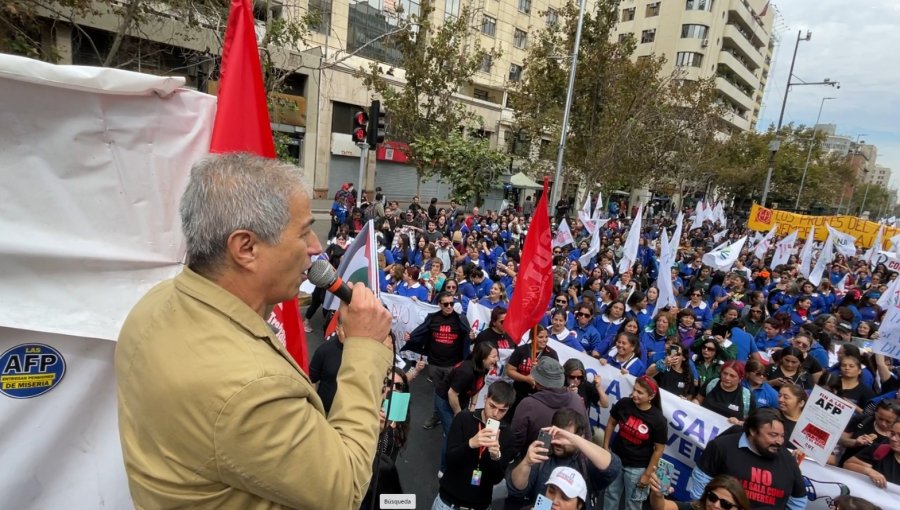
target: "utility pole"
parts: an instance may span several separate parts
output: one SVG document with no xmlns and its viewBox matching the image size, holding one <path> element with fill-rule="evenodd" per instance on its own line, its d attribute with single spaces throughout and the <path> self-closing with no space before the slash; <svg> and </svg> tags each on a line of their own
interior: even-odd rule
<svg viewBox="0 0 900 510">
<path fill-rule="evenodd" d="M 824 97 L 821 102 L 814 126 L 814 129 L 807 156 L 804 166 L 800 186 L 794 208 L 799 210 L 800 199 L 803 189 L 811 157 L 811 155 L 815 142 L 818 124 L 820 120 L 823 107 L 826 100 L 836 99 L 833 97 Z"/>
</svg>

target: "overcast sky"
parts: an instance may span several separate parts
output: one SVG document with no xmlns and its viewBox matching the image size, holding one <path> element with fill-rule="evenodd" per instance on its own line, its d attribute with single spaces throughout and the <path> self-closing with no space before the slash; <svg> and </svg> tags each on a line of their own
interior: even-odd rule
<svg viewBox="0 0 900 510">
<path fill-rule="evenodd" d="M 811 41 L 800 41 L 794 72 L 795 81 L 819 82 L 827 78 L 840 82 L 840 89 L 824 86 L 793 86 L 789 95 L 783 123 L 813 125 L 823 97 L 836 97 L 825 102 L 820 122 L 837 124 L 837 133 L 854 137 L 858 134 L 865 134 L 860 139 L 878 147 L 877 163 L 892 168 L 892 185 L 897 188 L 900 183 L 900 62 L 900 0 L 782 0 L 773 2 L 778 12 L 774 31 L 782 37 L 775 51 L 775 60 L 766 89 L 758 129 L 762 131 L 777 122 L 798 30 L 812 31 Z"/>
</svg>

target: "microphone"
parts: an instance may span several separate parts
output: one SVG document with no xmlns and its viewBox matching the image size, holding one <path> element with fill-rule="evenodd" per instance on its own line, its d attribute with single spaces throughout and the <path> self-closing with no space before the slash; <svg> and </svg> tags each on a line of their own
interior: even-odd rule
<svg viewBox="0 0 900 510">
<path fill-rule="evenodd" d="M 350 304 L 352 296 L 352 290 L 340 277 L 328 261 L 324 260 L 318 260 L 313 262 L 307 274 L 309 281 L 319 288 L 322 288 L 333 294 L 346 304 Z"/>
</svg>

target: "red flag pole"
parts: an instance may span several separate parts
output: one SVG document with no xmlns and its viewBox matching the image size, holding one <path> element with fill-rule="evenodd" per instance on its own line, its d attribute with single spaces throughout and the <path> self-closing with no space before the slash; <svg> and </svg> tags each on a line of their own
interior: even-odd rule
<svg viewBox="0 0 900 510">
<path fill-rule="evenodd" d="M 223 49 L 217 107 L 210 146 L 210 153 L 246 152 L 269 158 L 275 158 L 275 147 L 268 113 L 267 96 L 263 82 L 252 9 L 252 0 L 232 0 L 231 4 Z M 298 301 L 296 297 L 280 304 L 276 309 L 276 317 L 280 318 L 285 336 L 286 349 L 304 371 L 308 372 L 308 353 L 305 333 L 300 324 Z"/>
</svg>

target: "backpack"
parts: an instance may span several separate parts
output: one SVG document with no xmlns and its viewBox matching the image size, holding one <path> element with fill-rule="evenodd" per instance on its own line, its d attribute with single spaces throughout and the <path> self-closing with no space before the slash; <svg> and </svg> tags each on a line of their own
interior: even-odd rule
<svg viewBox="0 0 900 510">
<path fill-rule="evenodd" d="M 742 409 L 745 418 L 749 414 L 750 410 L 751 400 L 751 393 L 749 389 L 742 385 L 739 386 L 742 392 Z M 706 395 L 713 390 L 720 379 L 716 378 L 709 381 L 706 386 Z"/>
</svg>

